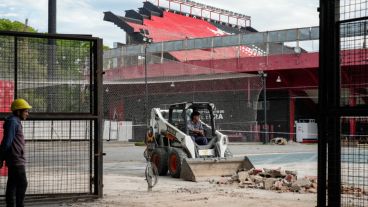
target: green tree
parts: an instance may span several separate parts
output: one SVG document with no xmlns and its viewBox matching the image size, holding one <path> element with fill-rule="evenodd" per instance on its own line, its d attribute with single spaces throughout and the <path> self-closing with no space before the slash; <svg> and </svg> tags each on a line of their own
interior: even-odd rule
<svg viewBox="0 0 368 207">
<path fill-rule="evenodd" d="M 27 32 L 37 32 L 37 30 L 32 27 L 28 26 L 27 27 L 24 23 L 17 21 L 12 21 L 8 19 L 1 18 L 0 21 L 0 31 L 5 31 L 3 30 L 10 31 Z"/>
</svg>

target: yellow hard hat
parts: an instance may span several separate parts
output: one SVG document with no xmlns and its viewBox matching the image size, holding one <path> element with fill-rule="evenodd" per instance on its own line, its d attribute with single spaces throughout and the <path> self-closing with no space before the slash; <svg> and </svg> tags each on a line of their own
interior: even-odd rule
<svg viewBox="0 0 368 207">
<path fill-rule="evenodd" d="M 12 102 L 11 107 L 11 111 L 13 111 L 13 112 L 17 110 L 26 109 L 31 109 L 32 107 L 27 101 L 21 98 L 17 98 L 19 99 L 16 99 Z"/>
</svg>

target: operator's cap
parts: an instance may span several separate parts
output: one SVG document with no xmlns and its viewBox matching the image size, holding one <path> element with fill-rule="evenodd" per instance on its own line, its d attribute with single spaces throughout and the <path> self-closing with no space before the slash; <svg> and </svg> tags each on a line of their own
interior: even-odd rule
<svg viewBox="0 0 368 207">
<path fill-rule="evenodd" d="M 16 99 L 12 102 L 11 107 L 11 111 L 13 111 L 13 112 L 17 110 L 27 109 L 31 109 L 32 107 L 27 101 L 21 98 L 17 98 L 19 99 Z"/>
</svg>

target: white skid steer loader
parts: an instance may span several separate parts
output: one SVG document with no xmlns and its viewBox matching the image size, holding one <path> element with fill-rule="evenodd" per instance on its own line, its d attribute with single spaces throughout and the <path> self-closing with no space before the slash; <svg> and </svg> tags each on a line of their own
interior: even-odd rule
<svg viewBox="0 0 368 207">
<path fill-rule="evenodd" d="M 215 129 L 214 116 L 213 112 L 214 104 L 205 102 L 186 102 L 171 105 L 168 110 L 162 110 L 158 108 L 153 108 L 151 112 L 150 125 L 145 141 L 147 145 L 145 153 L 145 158 L 150 157 L 150 161 L 156 165 L 159 175 L 166 175 L 168 171 L 172 177 L 177 178 L 181 177 L 182 179 L 190 181 L 199 181 L 212 176 L 221 176 L 232 175 L 241 169 L 248 170 L 254 167 L 247 157 L 239 158 L 233 158 L 231 153 L 228 148 L 228 137 Z M 201 113 L 201 123 L 204 128 L 205 136 L 208 140 L 208 145 L 198 145 L 192 139 L 187 128 L 187 124 L 190 120 L 190 115 L 193 111 L 197 111 Z"/>
</svg>

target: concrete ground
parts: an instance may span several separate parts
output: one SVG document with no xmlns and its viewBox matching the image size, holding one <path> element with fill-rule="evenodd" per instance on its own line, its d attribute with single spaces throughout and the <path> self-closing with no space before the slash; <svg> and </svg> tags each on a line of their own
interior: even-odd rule
<svg viewBox="0 0 368 207">
<path fill-rule="evenodd" d="M 316 206 L 316 194 L 280 193 L 258 189 L 240 188 L 236 185 L 226 185 L 212 184 L 206 181 L 202 182 L 190 182 L 172 178 L 168 176 L 159 177 L 159 181 L 152 191 L 148 191 L 146 182 L 144 178 L 145 161 L 143 157 L 143 152 L 146 147 L 136 146 L 130 143 L 112 142 L 104 142 L 104 151 L 106 155 L 104 158 L 104 197 L 99 200 L 69 203 L 59 203 L 55 206 L 119 206 L 177 206 L 181 207 L 192 206 L 209 206 L 213 207 L 234 206 L 277 206 Z M 285 145 L 264 145 L 257 143 L 231 143 L 230 149 L 235 156 L 248 156 L 256 168 L 279 168 L 298 171 L 298 177 L 317 175 L 317 145 L 304 145 L 296 143 Z M 49 204 L 47 206 L 53 206 Z"/>
</svg>

